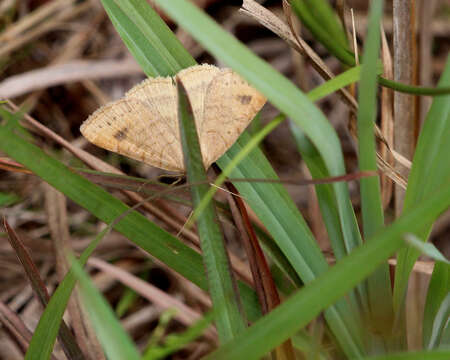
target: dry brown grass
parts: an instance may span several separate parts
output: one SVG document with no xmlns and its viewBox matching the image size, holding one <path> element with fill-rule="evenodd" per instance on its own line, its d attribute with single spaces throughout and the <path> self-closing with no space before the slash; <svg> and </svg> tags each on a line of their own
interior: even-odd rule
<svg viewBox="0 0 450 360">
<path fill-rule="evenodd" d="M 0 99 L 8 99 L 18 105 L 26 104 L 29 116 L 26 126 L 35 134 L 39 146 L 70 164 L 77 165 L 67 149 L 95 169 L 156 179 L 161 171 L 108 154 L 88 144 L 80 137 L 79 126 L 97 107 L 120 96 L 144 76 L 115 31 L 99 2 L 95 0 L 3 0 L 0 5 Z M 120 320 L 139 346 L 145 345 L 163 310 L 169 307 L 180 308 L 180 315 L 170 323 L 167 332 L 179 331 L 189 325 L 211 305 L 206 294 L 163 265 L 151 259 L 119 234 L 113 232 L 98 248 L 89 265 L 94 282 L 113 305 L 117 305 L 127 286 L 140 295 Z M 21 199 L 0 210 L 25 244 L 50 293 L 54 290 L 68 268 L 61 250 L 68 246 L 79 253 L 92 238 L 86 235 L 96 233 L 104 226 L 92 219 L 91 215 L 6 158 L 0 158 L 0 193 L 16 195 Z M 305 31 L 300 32 L 304 46 L 292 35 L 286 22 L 274 29 L 281 38 L 259 24 L 265 20 L 261 15 L 237 12 L 238 8 L 225 1 L 198 0 L 199 5 L 204 7 L 229 30 L 281 72 L 296 81 L 301 73 L 302 85 L 306 91 L 322 82 L 320 74 L 330 77 L 341 70 L 337 60 L 327 56 Z M 22 357 L 42 310 L 29 285 L 15 254 L 2 232 L 0 246 L 0 319 L 4 326 L 0 327 L 0 359 L 18 359 Z M 450 24 L 441 18 L 421 0 L 416 5 L 424 10 L 415 31 L 415 50 L 410 54 L 416 80 L 425 85 L 434 85 L 450 46 Z M 281 177 L 308 177 L 285 123 L 269 136 L 264 145 L 264 150 Z M 351 94 L 346 90 L 341 97 L 336 95 L 318 102 L 341 136 L 349 172 L 356 168 L 355 148 L 347 124 L 355 105 Z M 195 232 L 182 227 L 190 212 L 187 207 L 164 200 L 143 207 L 144 212 L 162 227 L 176 234 L 198 250 L 198 238 Z M 73 329 L 82 350 L 94 360 L 103 357 L 76 295 L 69 306 L 67 322 Z M 328 251 L 326 233 L 317 221 L 321 217 L 316 201 L 309 188 L 289 185 L 288 190 L 310 223 L 321 247 Z M 414 117 L 419 125 L 428 103 L 422 100 L 420 111 L 411 116 L 401 110 L 398 99 L 392 113 L 392 93 L 383 94 L 383 120 L 381 134 L 392 145 L 394 135 L 390 117 Z M 241 279 L 252 282 L 234 227 L 228 226 L 227 236 L 235 268 Z M 173 357 L 177 359 L 195 359 L 211 350 L 217 341 L 214 329 L 209 329 L 205 336 Z M 414 284 L 413 308 L 422 306 L 424 289 L 429 275 L 428 262 L 419 262 Z M 181 41 L 200 63 L 215 61 L 183 30 L 174 28 Z M 447 215 L 436 224 L 432 238 L 448 256 L 450 219 Z M 347 5 L 356 8 L 356 31 L 360 37 L 366 32 L 366 0 L 347 1 Z M 409 160 L 412 152 L 403 149 L 414 145 L 417 133 L 410 129 L 403 139 L 394 142 L 394 148 Z M 391 179 L 383 179 L 383 197 L 387 215 L 395 211 Z M 110 190 L 129 204 L 139 201 L 140 195 L 128 190 Z M 392 44 L 392 14 L 388 4 L 384 23 L 388 44 Z M 267 9 L 281 17 L 283 11 L 279 1 L 267 1 Z M 298 55 L 291 47 L 302 53 L 310 51 L 318 60 L 298 62 Z M 386 169 L 392 168 L 394 158 L 381 148 L 381 158 L 386 160 Z M 262 120 L 274 117 L 275 110 L 266 106 Z M 353 202 L 358 207 L 357 188 L 352 184 Z M 54 353 L 55 358 L 64 358 L 58 345 Z M 435 10 L 442 6 L 444 1 L 432 1 Z M 396 76 L 394 70 L 393 77 L 408 82 L 412 78 Z M 419 343 L 419 333 L 409 341 Z M 386 65 L 390 60 L 387 50 L 384 59 Z M 408 21 L 399 16 L 394 21 Z M 407 176 L 407 170 L 402 169 L 403 178 Z M 99 159 L 107 159 L 108 165 Z"/>
</svg>

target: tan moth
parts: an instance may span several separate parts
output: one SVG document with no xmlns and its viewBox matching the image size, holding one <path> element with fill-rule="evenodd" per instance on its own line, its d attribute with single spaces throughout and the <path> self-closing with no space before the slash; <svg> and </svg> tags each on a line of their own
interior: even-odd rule
<svg viewBox="0 0 450 360">
<path fill-rule="evenodd" d="M 91 142 L 100 147 L 166 170 L 180 172 L 185 172 L 179 131 L 177 90 L 172 77 L 148 78 L 128 91 L 122 99 L 108 104 L 95 111 L 81 126 L 81 133 Z M 205 168 L 207 168 L 227 151 L 245 129 L 266 101 L 265 97 L 250 85 L 231 69 L 220 69 L 211 65 L 197 65 L 181 71 L 175 76 L 183 83 L 192 106 Z"/>
</svg>

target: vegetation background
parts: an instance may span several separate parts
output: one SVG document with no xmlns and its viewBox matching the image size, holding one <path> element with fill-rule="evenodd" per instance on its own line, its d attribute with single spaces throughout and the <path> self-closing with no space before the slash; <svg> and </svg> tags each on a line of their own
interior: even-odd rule
<svg viewBox="0 0 450 360">
<path fill-rule="evenodd" d="M 170 75 L 175 68 L 201 63 L 231 66 L 233 48 L 223 47 L 223 56 L 219 56 L 222 37 L 208 46 L 189 26 L 179 27 L 172 17 L 158 10 L 192 59 L 179 49 L 157 31 L 152 33 L 143 23 L 152 17 L 142 9 L 143 18 L 128 15 L 140 10 L 139 1 L 122 2 L 89 0 L 3 0 L 0 5 L 0 100 L 6 102 L 0 114 L 10 125 L 27 113 L 22 124 L 26 129 L 17 141 L 4 129 L 0 136 L 0 203 L 2 216 L 6 219 L 0 241 L 0 359 L 23 359 L 49 296 L 63 279 L 71 264 L 65 255 L 68 248 L 80 255 L 99 233 L 103 235 L 85 267 L 95 287 L 100 290 L 134 344 L 148 358 L 197 359 L 215 350 L 221 343 L 237 337 L 232 330 L 228 336 L 210 326 L 210 302 L 198 252 L 200 239 L 196 230 L 184 226 L 191 213 L 190 188 L 171 193 L 166 187 L 175 180 L 162 171 L 92 146 L 79 134 L 79 126 L 97 107 L 119 98 L 148 74 Z M 392 351 L 448 348 L 448 304 L 444 310 L 441 342 L 429 343 L 438 310 L 432 311 L 430 326 L 423 317 L 436 252 L 424 248 L 411 273 L 405 305 L 399 297 L 384 301 L 383 292 L 392 293 L 385 285 L 372 300 L 379 304 L 374 322 L 364 323 L 383 340 L 370 342 L 361 353 L 351 349 L 360 340 L 339 340 L 330 312 L 307 321 L 308 325 L 272 354 L 278 359 L 295 357 L 328 359 L 351 358 L 350 354 L 374 355 Z M 244 12 L 241 1 L 199 0 L 194 2 L 226 30 L 306 93 L 325 82 L 315 62 L 299 54 L 299 44 L 303 39 L 335 75 L 348 70 L 345 48 L 353 49 L 352 40 L 331 39 L 343 49 L 335 49 L 308 26 L 308 19 L 299 16 L 301 8 L 288 11 L 280 1 L 258 1 L 286 25 L 280 31 L 275 20 L 248 1 Z M 304 223 L 290 221 L 277 199 L 292 198 L 329 265 L 345 255 L 355 246 L 342 243 L 342 254 L 330 238 L 330 222 L 325 224 L 315 188 L 295 181 L 340 175 L 310 166 L 318 152 L 306 152 L 305 136 L 295 124 L 278 117 L 280 110 L 289 115 L 288 110 L 268 103 L 250 126 L 249 134 L 262 134 L 267 123 L 273 130 L 259 146 L 280 179 L 285 180 L 286 195 L 273 184 L 259 189 L 273 195 L 272 214 L 293 235 Z M 386 1 L 382 21 L 387 47 L 382 40 L 384 76 L 403 83 L 435 87 L 448 65 L 450 41 L 450 4 L 446 0 Z M 393 95 L 392 89 L 378 88 L 378 123 L 382 136 L 401 156 L 392 153 L 377 140 L 377 150 L 384 161 L 378 163 L 383 173 L 379 200 L 372 200 L 371 210 L 383 206 L 385 224 L 392 224 L 402 212 L 405 185 L 420 131 L 432 105 L 430 96 Z M 133 358 L 138 352 L 119 335 L 108 333 L 108 326 L 115 331 L 115 321 L 86 279 L 68 304 L 67 314 L 52 356 L 58 358 L 82 356 L 92 359 L 111 358 Z M 268 219 L 253 213 L 258 200 L 247 197 L 244 183 L 237 187 L 250 206 L 249 216 L 262 243 L 281 301 L 323 272 L 315 251 L 303 255 L 311 264 L 311 280 L 303 268 L 296 268 L 286 249 L 270 240 L 274 234 Z M 351 74 L 341 84 L 312 97 L 338 135 L 347 174 L 370 169 L 362 167 L 357 140 L 370 146 L 370 136 L 356 132 L 356 118 L 363 118 L 336 89 L 360 80 L 360 74 Z M 260 316 L 255 295 L 250 289 L 255 283 L 241 239 L 243 229 L 236 225 L 227 192 L 218 191 L 216 197 L 222 229 L 249 320 Z M 369 5 L 367 1 L 329 1 L 344 16 L 348 38 L 355 32 L 361 53 L 367 41 Z M 417 183 L 417 194 L 448 183 L 449 164 L 443 144 L 431 167 L 421 167 L 422 176 L 437 179 L 435 184 Z M 450 258 L 450 211 L 445 211 L 434 224 L 429 239 L 446 258 Z M 137 215 L 105 235 L 106 225 L 126 210 L 122 202 L 132 206 L 156 191 L 165 193 L 141 206 L 140 211 L 157 226 L 146 224 Z M 389 304 L 400 313 L 405 312 L 403 340 L 385 340 L 380 322 L 392 322 Z M 379 216 L 369 210 L 365 213 L 359 180 L 347 178 L 351 204 L 361 227 L 365 216 Z M 41 353 L 50 354 L 53 344 L 44 339 L 56 329 L 47 327 L 26 357 L 43 358 Z M 81 172 L 85 178 L 106 188 L 118 201 L 94 190 L 80 180 L 72 180 L 71 172 Z M 444 289 L 435 290 L 435 298 L 448 299 L 449 270 L 445 268 L 438 281 Z M 244 141 L 218 163 L 222 170 L 245 145 Z M 262 164 L 261 175 L 242 162 L 253 178 L 272 177 Z M 359 98 L 360 109 L 373 108 L 368 117 L 376 118 L 375 107 Z M 192 17 L 192 26 L 208 34 L 208 26 Z M 337 189 L 321 184 L 322 199 Z M 265 288 L 267 306 L 278 297 Z M 31 146 L 30 142 L 58 161 L 54 163 Z M 394 278 L 396 260 L 391 258 L 387 269 Z M 300 118 L 306 105 L 296 104 Z M 441 136 L 450 128 L 444 119 Z M 114 6 L 130 17 L 119 17 Z M 133 22 L 144 35 L 137 37 Z M 253 254 L 249 257 L 260 261 L 262 256 Z M 164 57 L 168 47 L 174 56 Z M 161 49 L 152 37 L 161 39 Z M 268 341 L 260 332 L 261 344 Z M 139 57 L 141 46 L 148 50 Z M 355 13 L 353 28 L 350 9 Z M 188 245 L 182 248 L 175 238 Z M 89 173 L 85 165 L 98 171 Z M 253 163 L 262 161 L 254 154 Z M 148 235 L 156 236 L 149 245 Z M 292 35 L 289 22 L 298 35 Z M 227 358 L 226 353 L 211 356 Z M 72 168 L 66 172 L 59 164 Z M 367 99 L 371 99 L 369 83 Z M 145 41 L 154 47 L 150 51 Z"/>
</svg>

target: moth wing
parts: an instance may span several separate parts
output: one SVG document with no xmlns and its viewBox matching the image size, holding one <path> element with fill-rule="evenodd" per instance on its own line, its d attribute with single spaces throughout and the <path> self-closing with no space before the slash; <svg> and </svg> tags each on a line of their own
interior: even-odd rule
<svg viewBox="0 0 450 360">
<path fill-rule="evenodd" d="M 94 112 L 81 126 L 81 131 L 88 140 L 101 147 L 166 170 L 184 172 L 184 165 L 179 133 L 177 92 L 172 78 L 149 78 L 131 89 L 123 99 L 107 105 Z M 200 65 L 183 70 L 177 75 L 184 84 L 193 109 L 205 167 L 207 168 L 223 154 L 236 140 L 267 100 L 232 70 L 221 70 L 214 66 Z"/>
<path fill-rule="evenodd" d="M 80 129 L 82 134 L 91 142 L 100 147 L 163 169 L 171 171 L 183 172 L 184 168 L 178 129 L 174 128 L 173 124 L 178 125 L 176 112 L 172 115 L 168 112 L 164 113 L 165 121 L 161 120 L 161 110 L 138 98 L 127 97 L 104 106 L 93 113 L 82 125 Z"/>
<path fill-rule="evenodd" d="M 177 76 L 182 82 L 185 88 L 193 111 L 198 133 L 201 134 L 201 126 L 203 122 L 205 98 L 209 87 L 214 78 L 222 71 L 215 66 L 204 64 L 191 67 L 183 70 L 178 73 Z"/>
<path fill-rule="evenodd" d="M 173 131 L 178 130 L 177 111 L 177 95 L 175 86 L 173 83 L 172 78 L 168 77 L 158 77 L 156 78 L 148 78 L 132 88 L 126 93 L 124 98 L 129 99 L 135 99 L 140 101 L 151 109 L 151 111 L 158 115 L 160 121 L 173 129 Z"/>
<path fill-rule="evenodd" d="M 177 147 L 181 148 L 178 117 L 178 98 L 176 88 L 171 77 L 163 78 L 159 77 L 146 79 L 126 93 L 125 97 L 129 99 L 137 99 L 156 111 L 159 115 L 160 120 L 170 129 L 171 133 L 176 134 Z M 204 98 L 207 89 L 212 80 L 220 71 L 217 67 L 204 64 L 190 67 L 179 72 L 177 76 L 183 83 L 185 87 L 194 112 L 194 116 L 197 125 L 202 122 Z M 179 160 L 182 165 L 180 167 L 184 170 L 184 165 L 181 149 L 180 151 L 181 156 Z"/>
<path fill-rule="evenodd" d="M 211 82 L 206 92 L 204 107 L 204 114 L 202 118 L 202 124 L 197 128 L 200 128 L 199 135 L 201 148 L 204 155 L 205 167 L 208 167 L 225 153 L 234 143 L 256 115 L 266 102 L 266 98 L 236 73 L 230 69 L 224 69 Z"/>
</svg>

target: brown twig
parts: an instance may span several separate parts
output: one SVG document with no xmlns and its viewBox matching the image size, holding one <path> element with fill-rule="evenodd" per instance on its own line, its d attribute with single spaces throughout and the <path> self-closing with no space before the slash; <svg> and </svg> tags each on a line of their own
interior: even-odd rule
<svg viewBox="0 0 450 360">
<path fill-rule="evenodd" d="M 407 0 L 393 0 L 393 19 L 394 25 L 393 29 L 394 69 L 394 80 L 400 82 L 407 84 L 415 84 L 416 64 L 415 17 L 415 1 Z M 407 158 L 411 159 L 413 155 L 418 127 L 417 127 L 415 105 L 416 100 L 414 96 L 395 92 L 394 97 L 394 147 Z M 402 212 L 404 195 L 404 190 L 396 185 L 395 192 L 395 212 L 397 216 Z M 406 179 L 408 175 L 408 170 L 398 163 L 395 168 L 398 173 Z"/>
<path fill-rule="evenodd" d="M 91 8 L 92 4 L 89 0 L 74 7 L 70 6 L 62 8 L 60 12 L 54 17 L 41 25 L 30 30 L 16 37 L 11 37 L 18 31 L 5 32 L 1 38 L 5 38 L 4 46 L 0 47 L 0 56 L 4 56 L 19 48 L 29 42 L 59 27 L 63 22 L 75 17 Z M 71 3 L 76 2 L 73 0 L 63 0 L 59 3 Z M 3 41 L 0 38 L 0 43 Z"/>
<path fill-rule="evenodd" d="M 34 293 L 43 307 L 46 307 L 50 298 L 46 287 L 40 276 L 39 272 L 31 257 L 20 238 L 19 238 L 15 232 L 9 225 L 4 216 L 3 219 L 3 225 L 8 236 L 8 239 L 23 267 L 33 289 Z M 70 358 L 84 359 L 84 356 L 81 351 L 71 333 L 66 323 L 62 320 L 58 337 L 66 355 Z"/>
<path fill-rule="evenodd" d="M 225 184 L 230 191 L 227 196 L 234 221 L 240 233 L 242 242 L 246 251 L 253 277 L 257 294 L 262 310 L 263 314 L 268 313 L 280 304 L 280 299 L 267 262 L 260 246 L 252 224 L 247 213 L 245 205 L 238 191 L 232 183 L 228 182 Z M 295 359 L 291 341 L 287 340 L 273 351 L 276 359 Z"/>
<path fill-rule="evenodd" d="M 91 79 L 100 79 L 115 78 L 138 74 L 142 74 L 142 70 L 136 62 L 130 58 L 126 60 L 79 61 L 73 61 L 62 64 L 53 65 L 40 69 L 34 70 L 21 74 L 10 77 L 0 83 L 0 99 L 13 98 L 33 91 L 40 90 L 53 86 Z"/>
<path fill-rule="evenodd" d="M 14 340 L 20 347 L 23 355 L 25 355 L 26 351 L 28 348 L 33 334 L 19 316 L 13 311 L 4 303 L 0 300 L 0 321 L 4 327 Z M 54 360 L 59 360 L 55 355 L 51 354 L 51 359 Z"/>
<path fill-rule="evenodd" d="M 54 249 L 58 279 L 61 282 L 70 269 L 70 265 L 66 256 L 67 252 L 71 249 L 65 196 L 47 184 L 44 184 L 45 188 L 45 206 L 48 218 L 48 224 Z M 75 335 L 85 356 L 90 359 L 100 360 L 105 359 L 103 351 L 99 343 L 85 310 L 82 306 L 78 288 L 75 287 L 71 297 L 67 306 L 68 313 L 70 314 L 71 322 Z"/>
<path fill-rule="evenodd" d="M 89 166 L 99 171 L 121 175 L 125 174 L 114 167 L 79 148 L 74 146 L 69 142 L 45 126 L 29 115 L 25 113 L 24 118 L 33 130 L 37 131 L 41 134 L 54 141 L 66 149 Z M 186 218 L 169 207 L 168 205 L 161 201 L 156 201 L 152 204 L 146 203 L 142 205 L 144 209 L 158 218 L 170 226 L 177 231 L 182 230 L 182 235 L 194 243 L 199 243 L 197 235 L 192 231 L 183 228 Z M 133 201 L 137 203 L 142 201 L 142 197 L 130 191 L 124 191 L 125 194 Z M 8 100 L 8 103 L 15 112 L 19 109 L 13 102 Z"/>
<path fill-rule="evenodd" d="M 382 86 L 381 91 L 381 122 L 380 126 L 382 134 L 387 141 L 392 144 L 394 140 L 394 130 L 393 107 L 393 90 Z M 382 42 L 381 49 L 381 55 L 384 71 L 383 76 L 388 79 L 393 79 L 393 67 L 391 55 L 383 27 L 381 25 L 381 38 Z M 383 208 L 387 208 L 391 199 L 393 190 L 393 183 L 391 179 L 384 174 L 380 174 L 380 180 Z M 392 153 L 389 152 L 387 147 L 384 143 L 380 143 L 380 149 L 379 151 L 381 156 L 390 166 L 394 166 L 395 162 Z"/>
<path fill-rule="evenodd" d="M 161 290 L 139 278 L 115 266 L 97 258 L 92 257 L 88 260 L 88 264 L 97 268 L 108 274 L 126 285 L 156 305 L 161 309 L 175 308 L 177 311 L 174 317 L 188 327 L 201 318 L 201 314 L 198 313 L 178 300 L 167 294 Z M 206 330 L 205 335 L 207 337 L 215 342 L 217 341 L 217 332 L 211 327 Z"/>
<path fill-rule="evenodd" d="M 245 14 L 254 18 L 263 25 L 286 41 L 292 47 L 301 54 L 308 57 L 311 61 L 312 65 L 321 76 L 326 80 L 332 79 L 334 76 L 333 72 L 329 69 L 316 53 L 310 48 L 304 40 L 300 38 L 293 28 L 286 25 L 276 16 L 253 0 L 244 0 L 243 6 L 241 10 Z M 385 161 L 381 161 L 380 156 L 378 156 L 377 164 L 381 170 L 386 172 L 386 175 L 390 177 L 396 182 L 400 179 L 401 184 L 406 183 L 406 179 L 399 174 Z M 383 136 L 378 126 L 375 126 L 375 133 L 379 141 L 386 144 L 396 160 L 407 166 L 410 166 L 410 162 L 397 152 L 393 147 Z M 338 93 L 346 104 L 350 107 L 352 114 L 356 114 L 357 108 L 357 103 L 354 97 L 345 89 L 340 89 Z M 288 23 L 292 23 L 289 18 L 292 15 L 290 11 L 285 10 L 288 17 Z M 357 140 L 355 131 L 351 127 L 351 133 L 355 141 Z M 284 0 L 285 9 L 289 9 L 289 4 Z"/>
</svg>

